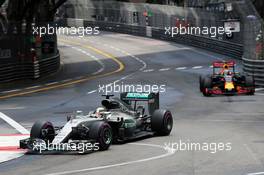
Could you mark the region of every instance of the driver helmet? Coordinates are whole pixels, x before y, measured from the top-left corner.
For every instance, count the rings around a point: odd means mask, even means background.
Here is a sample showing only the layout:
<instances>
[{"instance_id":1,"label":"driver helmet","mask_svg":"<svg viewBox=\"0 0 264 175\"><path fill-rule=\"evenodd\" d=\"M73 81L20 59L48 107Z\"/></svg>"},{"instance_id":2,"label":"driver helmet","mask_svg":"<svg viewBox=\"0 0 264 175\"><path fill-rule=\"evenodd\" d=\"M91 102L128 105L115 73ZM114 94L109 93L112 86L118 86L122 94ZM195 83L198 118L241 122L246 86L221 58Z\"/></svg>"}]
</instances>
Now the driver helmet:
<instances>
[{"instance_id":1,"label":"driver helmet","mask_svg":"<svg viewBox=\"0 0 264 175\"><path fill-rule=\"evenodd\" d=\"M226 64L224 64L223 67L222 74L227 75L228 75L229 71L229 66Z\"/></svg>"},{"instance_id":2,"label":"driver helmet","mask_svg":"<svg viewBox=\"0 0 264 175\"><path fill-rule=\"evenodd\" d=\"M101 118L102 116L102 112L106 111L104 107L98 107L95 112L96 116L96 117Z\"/></svg>"}]
</instances>

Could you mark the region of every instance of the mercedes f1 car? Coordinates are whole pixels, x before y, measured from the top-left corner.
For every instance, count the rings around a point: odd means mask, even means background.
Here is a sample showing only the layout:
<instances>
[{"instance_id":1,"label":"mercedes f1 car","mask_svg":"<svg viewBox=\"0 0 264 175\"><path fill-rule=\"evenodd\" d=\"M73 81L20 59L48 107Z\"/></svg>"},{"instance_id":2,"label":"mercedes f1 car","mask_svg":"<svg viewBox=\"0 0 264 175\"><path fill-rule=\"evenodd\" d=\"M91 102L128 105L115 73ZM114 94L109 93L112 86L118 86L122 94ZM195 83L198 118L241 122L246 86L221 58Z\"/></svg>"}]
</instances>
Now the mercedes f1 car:
<instances>
[{"instance_id":1,"label":"mercedes f1 car","mask_svg":"<svg viewBox=\"0 0 264 175\"><path fill-rule=\"evenodd\" d=\"M122 142L143 137L157 135L164 136L169 135L172 129L173 125L173 118L171 112L168 110L159 109L159 93L121 93L120 98L114 98L110 99L111 96L106 96L106 99L102 101L102 107L97 109L97 114L104 116L106 111L106 117L107 123L111 126L113 133L113 142Z\"/></svg>"},{"instance_id":2,"label":"mercedes f1 car","mask_svg":"<svg viewBox=\"0 0 264 175\"><path fill-rule=\"evenodd\" d=\"M254 95L255 91L255 85L254 78L251 76L245 75L235 72L235 62L233 61L217 61L213 63L213 73L212 75L200 76L200 90L203 94L204 96L219 95L233 95L237 94Z\"/></svg>"},{"instance_id":3,"label":"mercedes f1 car","mask_svg":"<svg viewBox=\"0 0 264 175\"><path fill-rule=\"evenodd\" d=\"M173 126L173 118L171 112L167 110L163 110L159 109L159 93L121 93L120 98L112 98L112 95L105 95L106 98L101 102L102 106L97 108L97 109L86 114L80 111L73 115L67 117L68 122L62 127L55 127L49 122L36 122L31 129L30 138L26 139L20 141L20 148L25 149L34 150L34 146L37 143L45 143L49 142L53 145L57 145L63 143L97 143L99 150L107 150L112 142L122 142L143 137L157 135L169 135Z\"/></svg>"},{"instance_id":4,"label":"mercedes f1 car","mask_svg":"<svg viewBox=\"0 0 264 175\"><path fill-rule=\"evenodd\" d=\"M73 152L75 151L84 153L88 151L107 150L112 142L112 131L111 127L104 118L99 118L89 115L84 115L82 111L78 111L73 115L67 117L67 122L64 126L60 127L54 127L52 123L44 121L39 121L35 122L31 129L30 138L25 139L20 141L20 149L28 149L34 152L55 151L68 151Z\"/></svg>"}]
</instances>

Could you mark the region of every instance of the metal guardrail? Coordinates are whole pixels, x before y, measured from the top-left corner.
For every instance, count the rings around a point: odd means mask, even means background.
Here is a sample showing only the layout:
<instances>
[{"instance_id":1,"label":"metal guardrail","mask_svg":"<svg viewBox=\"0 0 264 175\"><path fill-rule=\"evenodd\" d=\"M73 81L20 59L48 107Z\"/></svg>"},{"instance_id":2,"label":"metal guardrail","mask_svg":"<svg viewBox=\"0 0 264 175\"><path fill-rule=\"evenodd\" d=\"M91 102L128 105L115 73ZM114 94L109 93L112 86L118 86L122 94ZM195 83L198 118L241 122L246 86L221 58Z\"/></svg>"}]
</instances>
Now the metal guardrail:
<instances>
[{"instance_id":1,"label":"metal guardrail","mask_svg":"<svg viewBox=\"0 0 264 175\"><path fill-rule=\"evenodd\" d=\"M59 69L60 65L60 55L58 52L58 54L52 57L33 62L24 63L18 62L13 62L0 64L0 82L2 83L14 81L24 79L35 79L49 75L55 72Z\"/></svg>"},{"instance_id":2,"label":"metal guardrail","mask_svg":"<svg viewBox=\"0 0 264 175\"><path fill-rule=\"evenodd\" d=\"M264 60L253 60L244 58L242 59L243 61L243 66L244 66L243 68L246 73L250 75L254 76L255 81L258 86L264 86Z\"/></svg>"},{"instance_id":3,"label":"metal guardrail","mask_svg":"<svg viewBox=\"0 0 264 175\"><path fill-rule=\"evenodd\" d=\"M222 54L232 58L241 59L243 54L243 47L241 44L231 43L233 42L222 41L215 39L207 37L194 35L176 35L173 37L170 36L165 34L165 29L156 28L152 27L148 27L149 28L151 29L151 36L148 36L147 31L147 27L134 25L130 25L119 23L113 23L97 21L85 21L84 19L84 27L98 27L101 29L100 30L113 32L130 34L140 36L145 36L154 38L164 40L175 42L188 45L191 46L201 48L210 51ZM67 27L71 27L73 26L69 26Z\"/></svg>"},{"instance_id":4,"label":"metal guardrail","mask_svg":"<svg viewBox=\"0 0 264 175\"><path fill-rule=\"evenodd\" d=\"M189 45L225 55L229 57L243 60L244 72L255 77L256 85L259 86L264 86L264 60L253 60L242 58L243 54L243 45L225 41L222 41L215 39L202 36L188 35L178 35L174 37L170 37L169 35L165 35L165 31L161 29L157 28L150 27L151 29L151 37L147 32L146 27L139 26L133 25L129 25L121 23L113 23L98 21L89 21L83 20L83 27L99 27L100 30L113 32L130 34L139 36L150 37L179 43ZM75 19L68 19L63 23L67 25L65 26L72 27Z\"/></svg>"}]
</instances>

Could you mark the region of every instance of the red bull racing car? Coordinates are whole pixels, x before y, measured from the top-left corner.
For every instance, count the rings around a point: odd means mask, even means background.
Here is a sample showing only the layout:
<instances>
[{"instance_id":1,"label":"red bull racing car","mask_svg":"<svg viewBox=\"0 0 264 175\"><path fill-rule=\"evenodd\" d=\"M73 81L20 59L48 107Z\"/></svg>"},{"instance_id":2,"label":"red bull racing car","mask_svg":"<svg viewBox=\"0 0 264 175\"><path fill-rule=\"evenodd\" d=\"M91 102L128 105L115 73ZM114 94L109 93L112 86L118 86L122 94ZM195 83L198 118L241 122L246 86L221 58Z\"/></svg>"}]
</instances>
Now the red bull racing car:
<instances>
[{"instance_id":1,"label":"red bull racing car","mask_svg":"<svg viewBox=\"0 0 264 175\"><path fill-rule=\"evenodd\" d=\"M219 95L237 95L241 94L248 95L254 95L255 91L255 84L253 76L244 75L235 71L235 67L236 65L234 61L215 61L217 62L213 62L213 74L211 75L200 76L200 90L203 94L204 96Z\"/></svg>"}]
</instances>

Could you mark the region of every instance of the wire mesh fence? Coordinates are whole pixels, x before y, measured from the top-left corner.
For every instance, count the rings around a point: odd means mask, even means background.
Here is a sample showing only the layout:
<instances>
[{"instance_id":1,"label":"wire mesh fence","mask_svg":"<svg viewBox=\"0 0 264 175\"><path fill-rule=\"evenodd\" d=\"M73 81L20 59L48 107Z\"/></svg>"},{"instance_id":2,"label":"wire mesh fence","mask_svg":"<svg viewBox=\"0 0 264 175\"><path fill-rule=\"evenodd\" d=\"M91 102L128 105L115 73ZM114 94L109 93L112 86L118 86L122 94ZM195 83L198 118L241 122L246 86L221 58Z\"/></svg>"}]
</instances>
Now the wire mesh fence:
<instances>
[{"instance_id":1,"label":"wire mesh fence","mask_svg":"<svg viewBox=\"0 0 264 175\"><path fill-rule=\"evenodd\" d=\"M163 29L167 27L177 27L182 26L203 28L204 27L215 27L217 28L225 26L226 21L233 20L240 23L239 32L233 33L232 37L228 37L227 35L217 33L213 36L211 32L207 33L198 33L199 36L212 37L219 40L223 40L244 45L244 58L263 60L263 23L254 6L250 0L243 0L229 1L232 2L227 4L221 3L219 5L204 9L200 8L187 8L174 6L143 4L121 3L108 1L102 2L97 2L86 0L70 0L63 8L64 12L64 17L84 19L90 21L101 21L141 26L149 26L156 28ZM231 7L231 11L227 9Z\"/></svg>"},{"instance_id":2,"label":"wire mesh fence","mask_svg":"<svg viewBox=\"0 0 264 175\"><path fill-rule=\"evenodd\" d=\"M263 42L264 44L263 35L263 29L264 25L263 20L259 15L254 6L250 0L242 0L244 1L239 1L235 3L236 9L236 11L240 17L243 25L243 33L244 57L248 59L257 60L263 60Z\"/></svg>"},{"instance_id":3,"label":"wire mesh fence","mask_svg":"<svg viewBox=\"0 0 264 175\"><path fill-rule=\"evenodd\" d=\"M143 4L121 3L113 2L93 2L86 0L71 0L63 7L65 12L64 17L71 18L78 18L93 21L101 21L118 23L122 23L131 25L146 26L151 26L151 27L164 29L166 27L179 27L180 25L186 27L197 27L201 28L206 27L213 27L218 28L224 26L224 11L214 11L214 12L199 8L188 8L172 6L163 5ZM225 36L218 34L212 37L222 40L226 40ZM199 33L199 35L211 37L209 32L207 33Z\"/></svg>"}]
</instances>

